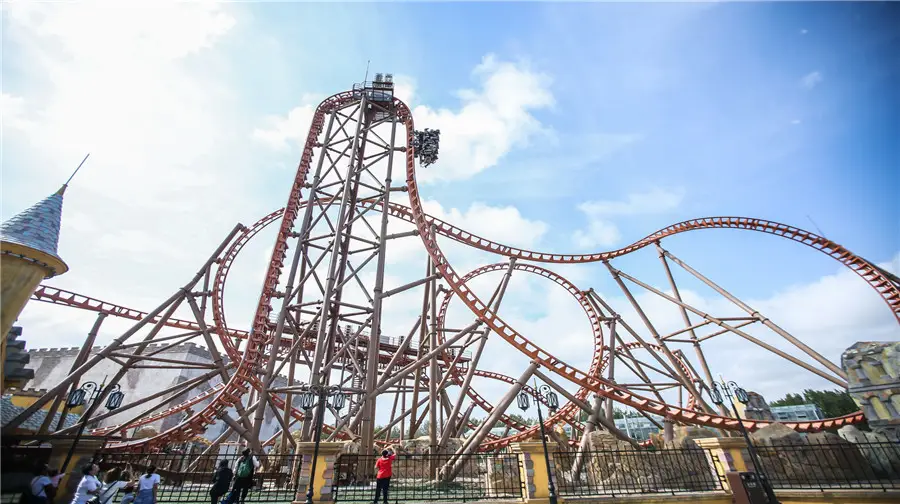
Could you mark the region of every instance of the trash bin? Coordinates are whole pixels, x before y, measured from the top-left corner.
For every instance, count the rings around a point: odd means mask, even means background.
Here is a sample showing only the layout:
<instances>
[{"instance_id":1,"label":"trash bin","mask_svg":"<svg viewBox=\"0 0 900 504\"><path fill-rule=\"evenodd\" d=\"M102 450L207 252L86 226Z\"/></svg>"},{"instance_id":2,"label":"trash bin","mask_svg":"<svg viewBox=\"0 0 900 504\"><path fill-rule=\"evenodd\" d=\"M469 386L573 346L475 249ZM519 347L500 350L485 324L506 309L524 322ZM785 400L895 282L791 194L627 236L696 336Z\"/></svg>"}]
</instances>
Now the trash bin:
<instances>
[{"instance_id":1,"label":"trash bin","mask_svg":"<svg viewBox=\"0 0 900 504\"><path fill-rule=\"evenodd\" d=\"M731 488L735 504L767 504L768 500L762 483L756 473L752 472L730 472L725 475Z\"/></svg>"}]
</instances>

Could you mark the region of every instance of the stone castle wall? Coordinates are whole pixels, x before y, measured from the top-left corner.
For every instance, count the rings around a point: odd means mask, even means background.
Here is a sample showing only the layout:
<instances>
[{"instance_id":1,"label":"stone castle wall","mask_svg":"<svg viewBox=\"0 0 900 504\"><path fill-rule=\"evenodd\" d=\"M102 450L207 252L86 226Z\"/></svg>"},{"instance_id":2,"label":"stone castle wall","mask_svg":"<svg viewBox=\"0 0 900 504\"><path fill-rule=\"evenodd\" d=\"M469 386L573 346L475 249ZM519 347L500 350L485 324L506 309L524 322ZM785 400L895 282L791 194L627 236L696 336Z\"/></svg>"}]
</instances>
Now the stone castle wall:
<instances>
[{"instance_id":1,"label":"stone castle wall","mask_svg":"<svg viewBox=\"0 0 900 504\"><path fill-rule=\"evenodd\" d=\"M168 368L164 369L131 369L120 383L121 389L125 394L123 406L209 372L209 368ZM49 389L56 385L68 375L80 350L76 347L64 348L42 348L29 350L31 366L35 371L35 378L26 385L30 388ZM192 343L185 343L165 350L153 356L201 364L212 364L212 356L207 348ZM81 382L93 381L99 384L113 377L121 367L118 363L110 359L104 359L82 376ZM156 411L161 411L181 403L220 383L222 379L217 376L173 398ZM97 426L115 425L131 418L155 402L150 402L100 421ZM267 439L276 433L280 427L270 408L266 408L260 438ZM176 426L186 415L182 412L147 425L160 432ZM203 436L211 440L222 434L227 426L222 420L212 425ZM189 408L195 413L211 402L211 397ZM165 346L161 344L151 344L143 353L148 354ZM144 365L176 366L172 364L147 360ZM282 377L277 377L273 386L285 386L287 381ZM237 418L234 409L229 407L228 412L232 418ZM96 355L103 347L92 348L91 355ZM97 413L106 413L105 407L101 406ZM125 349L119 353L130 353L130 349Z\"/></svg>"},{"instance_id":2,"label":"stone castle wall","mask_svg":"<svg viewBox=\"0 0 900 504\"><path fill-rule=\"evenodd\" d=\"M842 356L842 366L848 377L849 393L865 414L869 425L874 431L883 431L893 437L900 435L900 342L858 342L846 350Z\"/></svg>"}]
</instances>

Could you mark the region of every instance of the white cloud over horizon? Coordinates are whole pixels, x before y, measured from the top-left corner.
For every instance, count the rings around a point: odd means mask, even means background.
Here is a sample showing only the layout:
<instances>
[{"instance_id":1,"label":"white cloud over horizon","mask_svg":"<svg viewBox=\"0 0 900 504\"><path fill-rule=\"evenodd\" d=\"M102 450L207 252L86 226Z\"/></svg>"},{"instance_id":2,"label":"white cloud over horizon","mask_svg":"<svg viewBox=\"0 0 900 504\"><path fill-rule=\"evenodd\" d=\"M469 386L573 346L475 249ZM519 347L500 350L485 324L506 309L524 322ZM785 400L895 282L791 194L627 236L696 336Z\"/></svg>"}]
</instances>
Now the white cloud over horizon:
<instances>
[{"instance_id":1,"label":"white cloud over horizon","mask_svg":"<svg viewBox=\"0 0 900 504\"><path fill-rule=\"evenodd\" d=\"M440 158L440 169L420 170L418 175L420 183L465 180L494 165L513 148L527 145L531 137L549 132L531 113L535 110L544 109L553 105L554 100L549 88L552 80L546 75L532 71L527 65L502 61L489 53L471 73L480 86L480 89L463 89L456 92L461 105L457 111L446 108L435 109L423 104L415 104L415 79L398 74L395 78L395 95L409 105L416 119L416 128L441 129ZM300 105L290 110L285 117L267 117L263 119L265 126L254 129L254 137L273 148L283 150L290 144L302 146L317 103L316 97L304 96Z\"/></svg>"}]
</instances>

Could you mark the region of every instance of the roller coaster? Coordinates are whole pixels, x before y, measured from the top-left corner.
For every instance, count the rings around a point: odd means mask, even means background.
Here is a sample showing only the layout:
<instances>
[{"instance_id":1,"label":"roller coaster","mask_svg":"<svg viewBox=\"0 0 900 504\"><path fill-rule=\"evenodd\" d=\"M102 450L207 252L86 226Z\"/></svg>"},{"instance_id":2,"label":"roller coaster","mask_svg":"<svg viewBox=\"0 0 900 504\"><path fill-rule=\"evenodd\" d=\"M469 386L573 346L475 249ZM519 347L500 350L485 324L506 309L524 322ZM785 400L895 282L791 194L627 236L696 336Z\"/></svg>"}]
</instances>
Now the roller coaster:
<instances>
[{"instance_id":1,"label":"roller coaster","mask_svg":"<svg viewBox=\"0 0 900 504\"><path fill-rule=\"evenodd\" d=\"M730 431L739 430L739 421L722 408L707 403L713 375L703 347L712 338L735 337L845 389L848 377L841 368L662 246L664 239L693 231L729 229L764 233L787 239L824 253L856 273L878 293L900 323L900 289L896 278L836 243L799 228L762 219L739 217L706 217L673 224L620 249L586 254L562 254L520 249L476 235L426 213L417 180L417 167L437 162L438 131L416 131L411 109L394 95L391 79L380 78L326 98L316 109L285 206L248 226L237 224L189 281L148 313L50 286L40 286L31 299L99 313L89 344L106 316L132 320L131 327L93 355L85 355L72 372L5 427L11 430L40 408L58 404L88 370L107 358L122 366L108 382L116 383L141 362L161 361L158 349L198 340L210 350L214 365L208 373L92 420L116 416L116 424L88 431L109 438L109 451L153 450L203 434L210 425L224 419L229 427L214 443L236 434L257 451L279 445L283 450L312 437L316 428L304 409L296 407L297 396L313 386L340 385L350 399L345 411L330 410L321 432L331 440L354 440L364 451L413 436L428 416L428 440L433 452L448 451L448 441L472 430L455 453L462 458L477 451L497 450L535 436L539 425L526 425L506 412L523 389L541 398L528 382L539 379L569 400L544 421L547 429L566 424L584 436L599 427L631 442L613 423L613 405L628 406L651 418ZM586 370L562 361L504 320L500 307L512 275L531 275L551 281L569 293L583 311L593 336L593 354ZM246 245L263 230L276 224L277 234L249 331L236 329L226 322L225 289L232 266ZM550 265L598 263L604 266L640 320L629 322L595 289L584 289L549 269ZM385 274L389 245L399 240L418 240L428 257L423 278L386 289ZM742 316L714 316L684 301L672 273L672 263L740 309ZM656 249L670 287L667 293L615 267L612 261L644 248ZM384 301L397 294L421 293L421 309L405 337L384 336ZM481 368L487 339L499 340L528 360L520 376L514 377ZM636 286L668 302L679 311L685 327L663 334L635 297ZM450 241L498 256L499 261L461 275L443 250ZM799 432L812 432L864 421L862 411L841 417L785 424ZM191 413L173 427L146 438L128 437L138 427L187 411ZM496 380L509 389L494 405L472 386L474 378ZM473 321L463 329L447 328L448 311L453 303L464 305ZM475 293L473 280L494 273L503 276L489 299ZM273 437L259 439L266 409L272 409L281 428ZM213 377L220 382L174 407L170 400ZM748 326L772 333L800 352L788 352L759 338ZM376 412L390 406L390 417L383 429L376 429ZM394 185L396 162L402 162L406 184ZM744 427L755 431L770 422L745 418ZM407 232L389 233L389 223L406 225ZM476 408L488 416L478 424L472 416ZM396 194L408 196L408 205L390 200ZM508 427L501 436L491 430L499 422ZM639 378L637 384L621 378L623 371ZM287 386L275 387L274 378L285 377ZM693 360L677 345L693 348ZM55 431L70 435L78 425Z\"/></svg>"}]
</instances>

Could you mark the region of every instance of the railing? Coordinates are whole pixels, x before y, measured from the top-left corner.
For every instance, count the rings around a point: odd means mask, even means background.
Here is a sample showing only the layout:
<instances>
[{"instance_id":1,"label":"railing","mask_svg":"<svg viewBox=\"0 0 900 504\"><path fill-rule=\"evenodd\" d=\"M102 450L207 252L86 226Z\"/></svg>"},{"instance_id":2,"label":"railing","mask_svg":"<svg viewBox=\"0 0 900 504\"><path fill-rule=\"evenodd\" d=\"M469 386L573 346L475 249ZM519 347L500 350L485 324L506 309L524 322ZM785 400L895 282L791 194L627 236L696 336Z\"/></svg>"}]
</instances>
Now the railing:
<instances>
[{"instance_id":1,"label":"railing","mask_svg":"<svg viewBox=\"0 0 900 504\"><path fill-rule=\"evenodd\" d=\"M522 498L524 489L519 458L517 454L474 454L467 459L458 475L450 481L442 481L439 475L452 456L448 454L426 455L400 454L393 463L389 495L389 502L424 501L436 501L459 502L517 500ZM335 502L373 502L376 490L376 477L375 464L378 457L373 455L341 454L336 463L332 490Z\"/></svg>"},{"instance_id":2,"label":"railing","mask_svg":"<svg viewBox=\"0 0 900 504\"><path fill-rule=\"evenodd\" d=\"M672 494L692 492L715 492L724 491L723 483L715 468L718 457L709 450L697 448L654 451L630 450L586 451L580 461L575 452L558 452L554 454L555 467L554 478L559 495L568 497L581 496L610 496L632 494ZM581 466L576 469L576 461Z\"/></svg>"},{"instance_id":3,"label":"railing","mask_svg":"<svg viewBox=\"0 0 900 504\"><path fill-rule=\"evenodd\" d=\"M213 475L221 460L227 460L232 471L236 471L239 454L219 455L199 455L167 453L114 453L101 455L99 464L102 471L106 472L114 469L130 472L132 477L136 478L151 465L157 466L156 472L162 477L158 492L158 503L210 502L209 491L212 485ZM264 455L258 458L261 465L255 472L253 480L254 484L248 495L247 502L290 502L294 500L298 483L300 466L302 455ZM232 491L233 481L228 490Z\"/></svg>"},{"instance_id":4,"label":"railing","mask_svg":"<svg viewBox=\"0 0 900 504\"><path fill-rule=\"evenodd\" d=\"M800 443L753 443L764 470L774 489L814 489L821 490L838 489L900 489L900 444L887 442L852 443L848 442L811 442L808 438Z\"/></svg>"}]
</instances>

